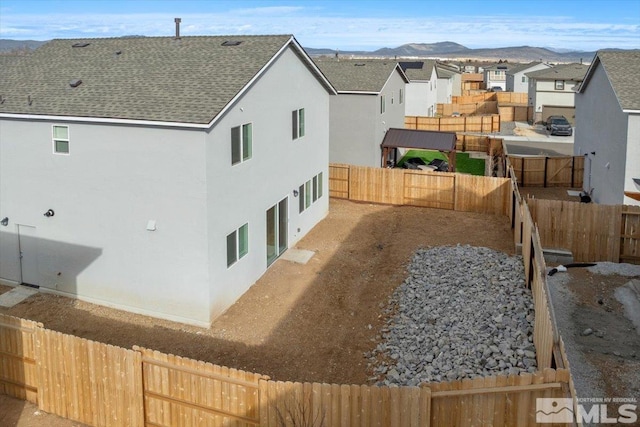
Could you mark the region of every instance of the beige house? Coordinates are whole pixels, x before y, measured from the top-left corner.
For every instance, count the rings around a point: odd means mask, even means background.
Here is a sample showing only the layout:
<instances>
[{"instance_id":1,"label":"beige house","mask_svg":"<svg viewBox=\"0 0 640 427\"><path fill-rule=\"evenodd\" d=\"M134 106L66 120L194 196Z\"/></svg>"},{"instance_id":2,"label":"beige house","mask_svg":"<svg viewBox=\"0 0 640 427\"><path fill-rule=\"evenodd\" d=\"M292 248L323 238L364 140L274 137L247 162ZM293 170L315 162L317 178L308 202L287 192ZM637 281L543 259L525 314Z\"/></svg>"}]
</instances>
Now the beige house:
<instances>
[{"instance_id":1,"label":"beige house","mask_svg":"<svg viewBox=\"0 0 640 427\"><path fill-rule=\"evenodd\" d=\"M560 65L547 69L525 73L525 76L529 79L528 94L528 105L533 107L534 113L533 122L545 122L550 115L564 115L570 123L575 124L575 92L578 86L582 81L589 66L582 64L573 63Z\"/></svg>"}]
</instances>

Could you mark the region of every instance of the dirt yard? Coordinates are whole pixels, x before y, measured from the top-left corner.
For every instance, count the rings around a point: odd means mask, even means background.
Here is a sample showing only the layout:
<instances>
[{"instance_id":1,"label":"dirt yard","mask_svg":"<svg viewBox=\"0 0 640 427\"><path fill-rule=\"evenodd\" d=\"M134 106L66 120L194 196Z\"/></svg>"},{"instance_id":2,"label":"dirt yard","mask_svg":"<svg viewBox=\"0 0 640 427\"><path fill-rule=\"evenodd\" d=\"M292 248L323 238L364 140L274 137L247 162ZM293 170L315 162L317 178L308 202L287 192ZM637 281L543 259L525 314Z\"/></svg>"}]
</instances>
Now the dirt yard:
<instances>
[{"instance_id":1,"label":"dirt yard","mask_svg":"<svg viewBox=\"0 0 640 427\"><path fill-rule=\"evenodd\" d=\"M227 366L269 375L272 379L283 380L365 384L372 375L362 354L372 349L385 319L381 315L389 296L405 277L405 268L416 248L460 243L487 247L513 254L513 243L508 219L503 217L412 207L394 207L350 202L332 199L328 217L298 243L297 247L314 251L315 255L306 266L279 259L252 288L208 329L204 329L138 315L48 294L38 294L9 309L0 309L0 313L41 321L47 328L127 348L136 345ZM11 289L0 285L0 294Z\"/></svg>"}]
</instances>

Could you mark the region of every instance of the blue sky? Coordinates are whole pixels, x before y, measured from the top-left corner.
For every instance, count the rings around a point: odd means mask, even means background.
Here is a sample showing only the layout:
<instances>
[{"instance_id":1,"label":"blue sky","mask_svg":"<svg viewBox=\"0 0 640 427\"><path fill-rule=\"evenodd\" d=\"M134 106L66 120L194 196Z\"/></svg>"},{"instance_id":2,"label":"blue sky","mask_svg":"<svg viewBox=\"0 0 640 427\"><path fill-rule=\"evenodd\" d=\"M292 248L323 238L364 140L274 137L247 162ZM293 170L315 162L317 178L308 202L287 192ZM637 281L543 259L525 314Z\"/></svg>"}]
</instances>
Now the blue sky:
<instances>
[{"instance_id":1,"label":"blue sky","mask_svg":"<svg viewBox=\"0 0 640 427\"><path fill-rule=\"evenodd\" d=\"M345 50L373 50L384 47L395 47L408 43L430 43L453 40L470 48L517 46L523 45L580 50L596 50L602 48L640 48L640 0L580 1L527 1L523 0L497 1L469 0L465 1L345 0L268 0L206 1L140 0L118 1L96 0L87 1L75 0L0 0L0 38L44 40L56 38L116 37L126 35L169 36L174 33L174 17L182 17L181 35L293 34L304 47L327 48Z\"/></svg>"}]
</instances>

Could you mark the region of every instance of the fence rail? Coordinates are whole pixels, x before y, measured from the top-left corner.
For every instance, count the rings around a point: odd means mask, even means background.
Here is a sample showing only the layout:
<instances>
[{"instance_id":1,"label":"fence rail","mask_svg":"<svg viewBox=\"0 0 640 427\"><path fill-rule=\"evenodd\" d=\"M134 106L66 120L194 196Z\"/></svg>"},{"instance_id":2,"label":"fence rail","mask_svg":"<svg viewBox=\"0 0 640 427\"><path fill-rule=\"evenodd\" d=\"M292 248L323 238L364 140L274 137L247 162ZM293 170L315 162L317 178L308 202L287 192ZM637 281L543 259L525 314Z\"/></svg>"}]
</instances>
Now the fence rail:
<instances>
[{"instance_id":1,"label":"fence rail","mask_svg":"<svg viewBox=\"0 0 640 427\"><path fill-rule=\"evenodd\" d=\"M432 117L410 116L405 116L405 128L410 129L455 132L468 132L491 133L500 131L500 117L496 114L490 115L461 117Z\"/></svg>"},{"instance_id":2,"label":"fence rail","mask_svg":"<svg viewBox=\"0 0 640 427\"><path fill-rule=\"evenodd\" d=\"M584 156L562 156L558 157L540 156L520 156L508 154L508 158L520 186L527 187L568 187L577 188L582 187L584 168Z\"/></svg>"},{"instance_id":3,"label":"fence rail","mask_svg":"<svg viewBox=\"0 0 640 427\"><path fill-rule=\"evenodd\" d=\"M405 205L504 215L508 213L510 188L509 179L485 177L460 174L397 169L377 168L338 164L331 164L329 168L329 193L331 197L385 204Z\"/></svg>"},{"instance_id":4,"label":"fence rail","mask_svg":"<svg viewBox=\"0 0 640 427\"><path fill-rule=\"evenodd\" d=\"M571 378L567 369L541 369L537 373L506 376L502 375L442 383L427 383L417 387L395 387L273 381L262 375L228 368L134 346L131 350L108 345L45 329L42 324L0 315L0 334L5 349L12 342L12 354L32 353L37 369L33 369L36 394L34 400L42 410L93 426L160 426L164 427L209 426L261 426L274 427L301 425L336 427L412 427L452 425L535 425L535 399L541 397L564 397ZM0 362L4 368L8 360L19 360L24 365L30 365L24 357L13 358L1 353ZM2 381L0 391L24 399L24 394L16 393ZM20 346L15 340L16 332L25 333L28 339Z\"/></svg>"}]
</instances>

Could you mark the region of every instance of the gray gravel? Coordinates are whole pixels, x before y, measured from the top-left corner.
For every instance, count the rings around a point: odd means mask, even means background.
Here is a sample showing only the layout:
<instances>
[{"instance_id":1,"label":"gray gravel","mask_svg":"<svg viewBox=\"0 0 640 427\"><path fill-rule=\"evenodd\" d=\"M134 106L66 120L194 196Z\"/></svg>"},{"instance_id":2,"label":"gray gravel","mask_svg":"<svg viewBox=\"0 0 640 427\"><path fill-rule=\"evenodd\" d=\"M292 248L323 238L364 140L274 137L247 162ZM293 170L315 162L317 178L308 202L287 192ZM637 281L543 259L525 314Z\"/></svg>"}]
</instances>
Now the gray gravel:
<instances>
[{"instance_id":1,"label":"gray gravel","mask_svg":"<svg viewBox=\"0 0 640 427\"><path fill-rule=\"evenodd\" d=\"M486 248L457 245L452 247L439 247L417 250L408 269L408 276L392 295L386 313L391 317L379 336L380 344L367 356L380 385L418 385L424 382L450 381L465 378L536 371L535 350L533 340L534 307L530 290L525 288L522 257L514 257Z\"/></svg>"}]
</instances>

